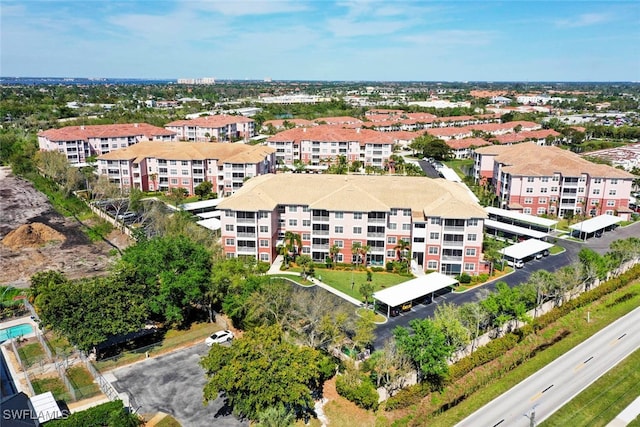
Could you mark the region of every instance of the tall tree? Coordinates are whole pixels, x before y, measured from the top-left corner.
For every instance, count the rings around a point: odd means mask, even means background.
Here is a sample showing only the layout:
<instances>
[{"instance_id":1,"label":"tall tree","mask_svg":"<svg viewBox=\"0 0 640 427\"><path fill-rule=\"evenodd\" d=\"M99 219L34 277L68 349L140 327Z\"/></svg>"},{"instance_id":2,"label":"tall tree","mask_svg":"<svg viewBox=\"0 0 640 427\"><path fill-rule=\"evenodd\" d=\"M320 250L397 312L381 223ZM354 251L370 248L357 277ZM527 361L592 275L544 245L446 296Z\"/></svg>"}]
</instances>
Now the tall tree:
<instances>
[{"instance_id":1,"label":"tall tree","mask_svg":"<svg viewBox=\"0 0 640 427\"><path fill-rule=\"evenodd\" d=\"M470 332L461 320L462 318L459 307L448 303L446 303L437 305L433 320L434 326L444 334L446 345L450 347L455 351L463 349L470 342Z\"/></svg>"}]
</instances>

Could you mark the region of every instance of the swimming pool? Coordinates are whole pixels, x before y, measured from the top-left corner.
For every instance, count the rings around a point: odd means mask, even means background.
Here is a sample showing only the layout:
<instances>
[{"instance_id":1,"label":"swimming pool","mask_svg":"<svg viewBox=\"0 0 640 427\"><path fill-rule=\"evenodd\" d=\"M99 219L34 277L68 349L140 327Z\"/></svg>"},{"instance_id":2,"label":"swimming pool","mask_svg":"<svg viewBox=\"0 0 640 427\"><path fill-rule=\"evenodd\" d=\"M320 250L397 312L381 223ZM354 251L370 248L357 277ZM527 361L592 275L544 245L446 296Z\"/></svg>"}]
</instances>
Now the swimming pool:
<instances>
[{"instance_id":1,"label":"swimming pool","mask_svg":"<svg viewBox=\"0 0 640 427\"><path fill-rule=\"evenodd\" d=\"M13 326L9 328L0 329L0 343L12 338L16 338L33 332L33 326L27 323Z\"/></svg>"}]
</instances>

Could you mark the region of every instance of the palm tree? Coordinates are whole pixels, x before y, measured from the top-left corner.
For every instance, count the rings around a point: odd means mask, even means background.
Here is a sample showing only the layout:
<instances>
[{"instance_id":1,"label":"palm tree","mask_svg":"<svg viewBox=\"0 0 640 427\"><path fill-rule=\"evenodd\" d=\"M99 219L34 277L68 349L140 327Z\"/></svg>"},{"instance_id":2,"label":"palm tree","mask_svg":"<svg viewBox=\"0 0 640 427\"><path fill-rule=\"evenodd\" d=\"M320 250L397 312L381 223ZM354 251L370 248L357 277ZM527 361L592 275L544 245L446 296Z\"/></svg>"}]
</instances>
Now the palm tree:
<instances>
[{"instance_id":1,"label":"palm tree","mask_svg":"<svg viewBox=\"0 0 640 427\"><path fill-rule=\"evenodd\" d=\"M400 239L397 245L393 248L396 250L397 256L399 261L407 261L407 272L409 272L410 264L408 257L411 248L409 240Z\"/></svg>"},{"instance_id":2,"label":"palm tree","mask_svg":"<svg viewBox=\"0 0 640 427\"><path fill-rule=\"evenodd\" d=\"M356 266L359 262L358 261L360 256L360 252L362 248L362 244L359 242L354 242L352 245L351 249L353 257L352 258L352 262L355 257L355 262Z\"/></svg>"},{"instance_id":3,"label":"palm tree","mask_svg":"<svg viewBox=\"0 0 640 427\"><path fill-rule=\"evenodd\" d=\"M360 262L363 266L366 265L366 256L370 251L371 247L368 245L363 245L360 247L360 251L359 258Z\"/></svg>"},{"instance_id":4,"label":"palm tree","mask_svg":"<svg viewBox=\"0 0 640 427\"><path fill-rule=\"evenodd\" d=\"M332 262L335 264L337 256L340 252L341 251L341 247L336 244L334 244L330 247L329 251Z\"/></svg>"},{"instance_id":5,"label":"palm tree","mask_svg":"<svg viewBox=\"0 0 640 427\"><path fill-rule=\"evenodd\" d=\"M285 245L288 250L292 255L293 259L298 254L300 249L302 245L301 235L297 233L290 231L286 231L284 238Z\"/></svg>"}]
</instances>

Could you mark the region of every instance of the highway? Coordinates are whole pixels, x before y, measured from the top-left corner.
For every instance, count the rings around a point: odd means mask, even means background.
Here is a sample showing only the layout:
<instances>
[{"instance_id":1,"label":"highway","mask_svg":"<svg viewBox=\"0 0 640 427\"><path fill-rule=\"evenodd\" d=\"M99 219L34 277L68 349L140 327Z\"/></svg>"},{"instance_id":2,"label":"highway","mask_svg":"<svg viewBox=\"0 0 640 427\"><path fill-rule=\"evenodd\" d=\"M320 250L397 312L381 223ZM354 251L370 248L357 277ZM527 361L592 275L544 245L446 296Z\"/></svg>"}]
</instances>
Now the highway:
<instances>
[{"instance_id":1,"label":"highway","mask_svg":"<svg viewBox=\"0 0 640 427\"><path fill-rule=\"evenodd\" d=\"M640 347L640 330L637 326L640 322L640 307L610 325L556 360L489 403L459 423L458 427L507 427L528 427L539 423L551 415L623 359ZM533 415L536 423L530 423Z\"/></svg>"}]
</instances>

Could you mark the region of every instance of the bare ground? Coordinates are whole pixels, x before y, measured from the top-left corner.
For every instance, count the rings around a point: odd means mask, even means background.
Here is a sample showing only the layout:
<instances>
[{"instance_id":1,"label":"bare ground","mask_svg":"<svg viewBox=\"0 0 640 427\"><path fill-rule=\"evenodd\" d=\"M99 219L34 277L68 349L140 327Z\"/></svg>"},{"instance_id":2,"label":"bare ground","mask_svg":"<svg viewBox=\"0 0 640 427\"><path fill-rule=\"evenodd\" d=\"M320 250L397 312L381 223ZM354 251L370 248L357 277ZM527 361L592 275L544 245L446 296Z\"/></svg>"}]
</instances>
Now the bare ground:
<instances>
[{"instance_id":1,"label":"bare ground","mask_svg":"<svg viewBox=\"0 0 640 427\"><path fill-rule=\"evenodd\" d=\"M25 224L40 223L62 234L64 239L44 242L40 245L12 245L14 249L0 243L0 284L22 287L28 287L30 276L39 271L54 269L62 271L70 278L77 278L105 274L109 266L115 259L111 252L116 245L123 249L130 243L127 237L115 230L108 238L109 242L92 243L81 230L81 223L74 218L68 218L61 215L54 210L45 195L36 190L30 182L12 175L9 168L1 167L0 172L0 240L4 239L10 232Z\"/></svg>"}]
</instances>

